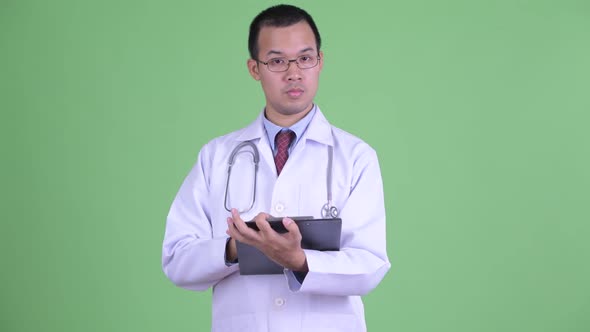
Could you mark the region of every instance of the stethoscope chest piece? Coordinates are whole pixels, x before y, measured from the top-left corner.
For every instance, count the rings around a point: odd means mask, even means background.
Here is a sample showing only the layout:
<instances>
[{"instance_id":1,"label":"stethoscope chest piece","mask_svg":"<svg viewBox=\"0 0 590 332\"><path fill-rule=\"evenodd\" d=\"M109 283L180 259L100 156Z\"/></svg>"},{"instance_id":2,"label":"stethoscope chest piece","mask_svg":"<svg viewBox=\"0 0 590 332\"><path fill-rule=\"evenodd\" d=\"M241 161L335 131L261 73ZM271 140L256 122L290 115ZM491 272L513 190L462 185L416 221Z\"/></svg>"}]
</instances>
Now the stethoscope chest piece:
<instances>
[{"instance_id":1,"label":"stethoscope chest piece","mask_svg":"<svg viewBox=\"0 0 590 332\"><path fill-rule=\"evenodd\" d=\"M330 203L323 204L322 210L322 214L321 212L323 218L337 218L339 213L337 207L333 206L330 201Z\"/></svg>"}]
</instances>

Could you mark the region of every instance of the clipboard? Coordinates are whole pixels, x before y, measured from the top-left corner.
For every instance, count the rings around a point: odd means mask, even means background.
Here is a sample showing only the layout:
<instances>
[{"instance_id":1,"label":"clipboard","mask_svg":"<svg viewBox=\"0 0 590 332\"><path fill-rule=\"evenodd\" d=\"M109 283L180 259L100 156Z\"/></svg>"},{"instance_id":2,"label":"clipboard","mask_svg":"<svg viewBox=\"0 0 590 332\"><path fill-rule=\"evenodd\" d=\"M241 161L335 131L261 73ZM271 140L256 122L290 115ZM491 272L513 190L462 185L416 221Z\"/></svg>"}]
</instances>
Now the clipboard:
<instances>
[{"instance_id":1,"label":"clipboard","mask_svg":"<svg viewBox=\"0 0 590 332\"><path fill-rule=\"evenodd\" d=\"M301 245L303 249L310 249L324 251L339 251L340 247L340 242L342 221L340 218L320 219L315 219L312 217L290 217L298 226L302 236ZM284 267L272 261L256 248L246 244L236 241L240 275L252 275L283 274ZM282 222L282 218L269 218L268 221L273 229L279 233L286 233L287 231ZM249 221L245 223L254 230L259 230L254 221Z\"/></svg>"}]
</instances>

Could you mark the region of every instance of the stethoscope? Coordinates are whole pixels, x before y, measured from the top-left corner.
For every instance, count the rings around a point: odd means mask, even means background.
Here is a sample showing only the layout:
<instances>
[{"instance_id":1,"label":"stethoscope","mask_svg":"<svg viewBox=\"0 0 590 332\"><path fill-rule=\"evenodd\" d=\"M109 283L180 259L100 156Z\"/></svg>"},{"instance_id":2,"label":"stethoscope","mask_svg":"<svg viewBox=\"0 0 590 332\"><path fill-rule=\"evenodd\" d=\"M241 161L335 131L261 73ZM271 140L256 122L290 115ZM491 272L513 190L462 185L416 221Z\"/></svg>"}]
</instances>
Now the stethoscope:
<instances>
[{"instance_id":1,"label":"stethoscope","mask_svg":"<svg viewBox=\"0 0 590 332\"><path fill-rule=\"evenodd\" d=\"M228 206L228 193L232 167L234 164L236 156L240 153L248 153L252 156L252 160L254 165L254 177L252 201L247 209L242 211L237 211L241 214L250 211L254 206L256 198L256 190L258 166L260 158L259 157L259 152L255 144L250 141L245 141L236 146L231 153L228 160L228 173L227 177L224 204L225 209L230 213L232 208ZM322 218L337 218L339 213L337 207L333 205L332 196L332 174L333 152L333 147L328 145L327 187L327 203L324 204L321 209L321 214ZM249 147L252 149L244 150L244 147Z\"/></svg>"}]
</instances>

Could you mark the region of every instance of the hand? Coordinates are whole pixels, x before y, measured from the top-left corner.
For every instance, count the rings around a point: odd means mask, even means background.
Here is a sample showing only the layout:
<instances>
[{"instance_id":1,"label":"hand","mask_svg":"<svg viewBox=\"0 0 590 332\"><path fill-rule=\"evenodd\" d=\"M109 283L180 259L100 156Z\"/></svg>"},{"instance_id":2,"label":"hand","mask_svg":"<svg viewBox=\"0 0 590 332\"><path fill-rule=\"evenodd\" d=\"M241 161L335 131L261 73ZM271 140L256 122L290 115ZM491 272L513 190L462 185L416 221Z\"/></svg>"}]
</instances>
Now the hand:
<instances>
[{"instance_id":1,"label":"hand","mask_svg":"<svg viewBox=\"0 0 590 332\"><path fill-rule=\"evenodd\" d=\"M269 258L278 264L293 271L303 272L307 272L308 268L305 254L301 246L301 234L296 223L291 218L283 218L283 224L288 232L281 234L272 229L267 220L270 216L265 213L259 213L254 219L259 230L258 232L248 227L245 222L241 219L236 209L231 209L232 217L227 218L228 227L227 234L233 239L255 247L265 254Z\"/></svg>"}]
</instances>

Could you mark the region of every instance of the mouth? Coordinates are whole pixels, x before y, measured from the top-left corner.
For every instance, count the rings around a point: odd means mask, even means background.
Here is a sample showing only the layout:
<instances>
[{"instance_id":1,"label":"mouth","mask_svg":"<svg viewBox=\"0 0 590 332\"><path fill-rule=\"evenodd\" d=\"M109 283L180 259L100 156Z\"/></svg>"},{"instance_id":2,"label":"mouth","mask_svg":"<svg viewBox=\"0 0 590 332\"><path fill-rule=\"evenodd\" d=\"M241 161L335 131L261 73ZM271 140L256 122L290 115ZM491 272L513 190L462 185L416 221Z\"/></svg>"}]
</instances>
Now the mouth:
<instances>
[{"instance_id":1,"label":"mouth","mask_svg":"<svg viewBox=\"0 0 590 332\"><path fill-rule=\"evenodd\" d=\"M304 90L299 88L291 88L293 89L288 89L286 92L290 97L295 98L296 98L300 96L304 93Z\"/></svg>"}]
</instances>

